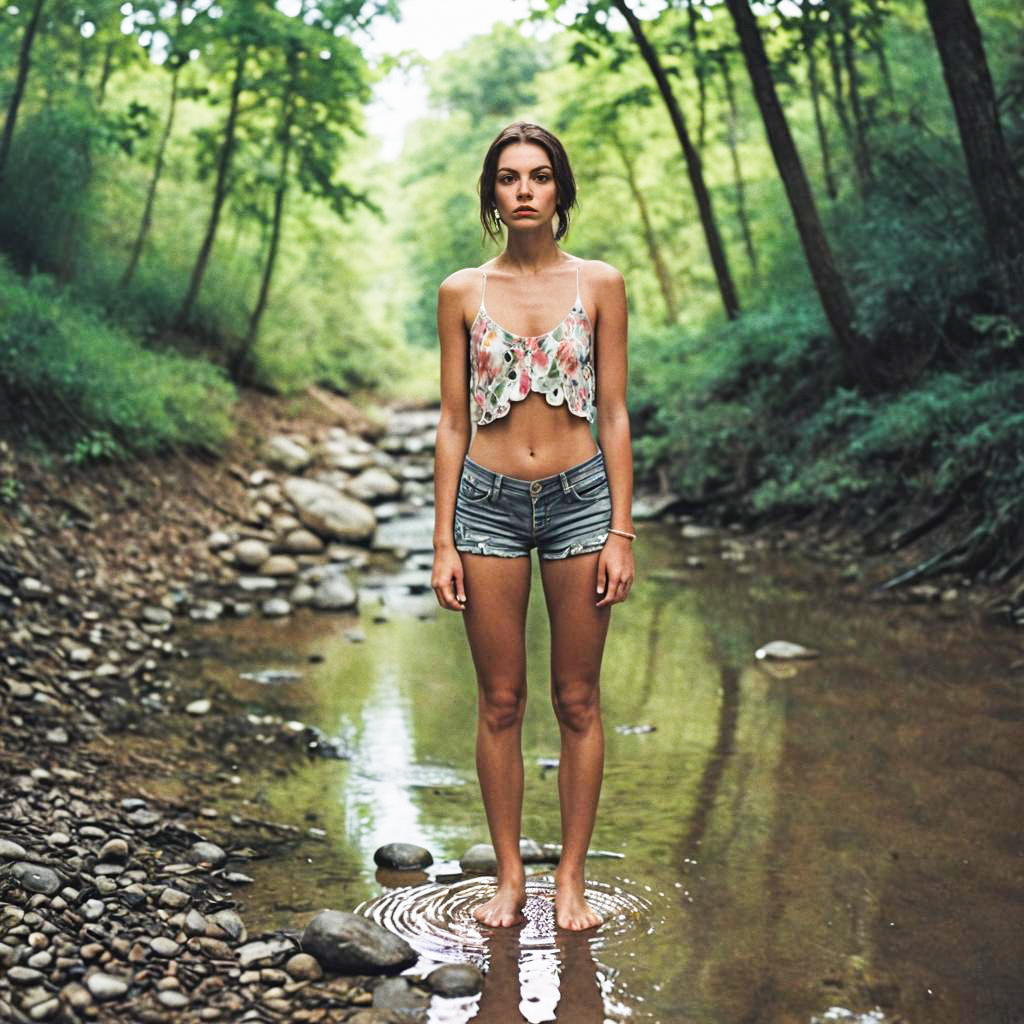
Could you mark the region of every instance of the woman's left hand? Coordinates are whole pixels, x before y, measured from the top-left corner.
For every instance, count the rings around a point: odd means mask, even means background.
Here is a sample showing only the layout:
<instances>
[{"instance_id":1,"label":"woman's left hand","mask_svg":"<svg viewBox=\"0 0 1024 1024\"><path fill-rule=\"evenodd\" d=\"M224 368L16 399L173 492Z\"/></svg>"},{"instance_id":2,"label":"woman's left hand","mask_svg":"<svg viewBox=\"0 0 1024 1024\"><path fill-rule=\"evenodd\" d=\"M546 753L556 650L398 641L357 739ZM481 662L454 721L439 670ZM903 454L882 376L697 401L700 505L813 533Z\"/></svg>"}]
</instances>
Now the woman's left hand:
<instances>
[{"instance_id":1,"label":"woman's left hand","mask_svg":"<svg viewBox=\"0 0 1024 1024\"><path fill-rule=\"evenodd\" d=\"M600 607L624 601L629 593L635 577L635 569L631 543L628 539L611 533L599 557L597 575L597 592L599 599L595 606Z\"/></svg>"}]
</instances>

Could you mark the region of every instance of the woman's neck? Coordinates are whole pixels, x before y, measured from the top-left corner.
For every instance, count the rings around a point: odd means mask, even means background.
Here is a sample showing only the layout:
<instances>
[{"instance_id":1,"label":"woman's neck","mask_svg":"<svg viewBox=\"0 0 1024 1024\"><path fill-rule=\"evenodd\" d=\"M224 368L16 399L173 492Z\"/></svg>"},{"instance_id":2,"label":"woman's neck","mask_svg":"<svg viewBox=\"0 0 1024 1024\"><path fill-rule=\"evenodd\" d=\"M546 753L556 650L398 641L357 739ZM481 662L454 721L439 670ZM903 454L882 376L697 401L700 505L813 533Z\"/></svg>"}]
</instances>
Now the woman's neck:
<instances>
[{"instance_id":1,"label":"woman's neck","mask_svg":"<svg viewBox=\"0 0 1024 1024\"><path fill-rule=\"evenodd\" d=\"M520 231L509 234L505 250L498 258L498 262L503 267L521 274L530 274L539 273L565 260L565 256L555 241L546 225L535 231L528 232Z\"/></svg>"}]
</instances>

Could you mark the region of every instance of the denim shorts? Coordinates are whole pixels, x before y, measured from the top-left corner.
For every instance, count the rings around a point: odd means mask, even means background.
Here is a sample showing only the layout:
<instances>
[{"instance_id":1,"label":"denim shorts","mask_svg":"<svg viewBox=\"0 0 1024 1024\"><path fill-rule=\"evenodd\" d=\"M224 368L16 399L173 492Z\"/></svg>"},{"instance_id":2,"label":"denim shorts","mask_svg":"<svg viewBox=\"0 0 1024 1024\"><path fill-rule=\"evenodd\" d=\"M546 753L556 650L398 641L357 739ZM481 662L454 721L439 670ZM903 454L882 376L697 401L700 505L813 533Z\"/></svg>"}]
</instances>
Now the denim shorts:
<instances>
[{"instance_id":1,"label":"denim shorts","mask_svg":"<svg viewBox=\"0 0 1024 1024\"><path fill-rule=\"evenodd\" d=\"M603 455L599 450L593 457L558 474L532 481L501 475L465 458L457 494L454 519L455 548L460 552L505 557L525 556L536 546L541 557L547 560L600 551L606 542L611 519L611 497Z\"/></svg>"}]
</instances>

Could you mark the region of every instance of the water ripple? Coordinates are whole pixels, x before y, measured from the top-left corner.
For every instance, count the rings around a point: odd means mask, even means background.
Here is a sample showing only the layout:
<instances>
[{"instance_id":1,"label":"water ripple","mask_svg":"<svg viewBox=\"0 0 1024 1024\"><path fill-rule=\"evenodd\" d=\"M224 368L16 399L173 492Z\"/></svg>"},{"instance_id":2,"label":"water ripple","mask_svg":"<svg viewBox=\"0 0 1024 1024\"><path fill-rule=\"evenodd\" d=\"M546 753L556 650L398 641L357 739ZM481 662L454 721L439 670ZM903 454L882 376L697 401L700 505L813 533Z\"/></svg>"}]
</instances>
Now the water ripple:
<instances>
[{"instance_id":1,"label":"water ripple","mask_svg":"<svg viewBox=\"0 0 1024 1024\"><path fill-rule=\"evenodd\" d=\"M356 907L355 912L368 917L406 940L419 954L439 962L472 962L486 969L488 942L499 930L480 924L473 916L473 910L493 896L496 889L495 878L469 878L450 884L431 883L391 890ZM654 905L650 899L629 889L625 880L606 882L588 882L585 894L588 903L603 919L603 924L587 935L592 948L598 949L617 944L636 931L649 931L654 925ZM538 952L557 949L554 915L554 879L550 876L533 876L526 880L525 923L516 932L520 949Z\"/></svg>"}]
</instances>

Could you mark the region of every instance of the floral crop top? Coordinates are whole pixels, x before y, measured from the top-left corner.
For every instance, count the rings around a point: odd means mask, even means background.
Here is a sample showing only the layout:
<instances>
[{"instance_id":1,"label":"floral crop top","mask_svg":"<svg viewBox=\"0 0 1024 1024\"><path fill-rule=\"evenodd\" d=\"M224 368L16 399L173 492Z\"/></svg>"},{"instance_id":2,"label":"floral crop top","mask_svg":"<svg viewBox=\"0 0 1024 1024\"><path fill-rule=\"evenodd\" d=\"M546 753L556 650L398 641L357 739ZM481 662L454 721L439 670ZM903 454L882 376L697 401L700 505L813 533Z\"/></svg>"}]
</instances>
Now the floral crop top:
<instances>
[{"instance_id":1,"label":"floral crop top","mask_svg":"<svg viewBox=\"0 0 1024 1024\"><path fill-rule=\"evenodd\" d=\"M577 266L577 292L575 301L569 312L555 328L539 336L520 336L507 331L490 317L485 308L486 271L484 275L480 306L470 331L470 402L472 419L479 427L508 414L512 402L522 400L532 391L542 393L550 406L566 404L570 412L591 422L596 418L593 327L580 298L579 271Z\"/></svg>"}]
</instances>

